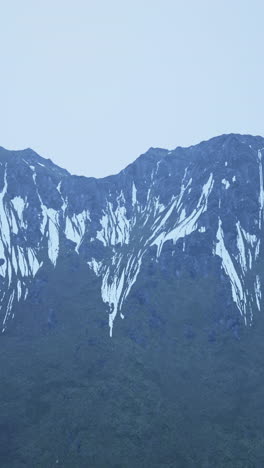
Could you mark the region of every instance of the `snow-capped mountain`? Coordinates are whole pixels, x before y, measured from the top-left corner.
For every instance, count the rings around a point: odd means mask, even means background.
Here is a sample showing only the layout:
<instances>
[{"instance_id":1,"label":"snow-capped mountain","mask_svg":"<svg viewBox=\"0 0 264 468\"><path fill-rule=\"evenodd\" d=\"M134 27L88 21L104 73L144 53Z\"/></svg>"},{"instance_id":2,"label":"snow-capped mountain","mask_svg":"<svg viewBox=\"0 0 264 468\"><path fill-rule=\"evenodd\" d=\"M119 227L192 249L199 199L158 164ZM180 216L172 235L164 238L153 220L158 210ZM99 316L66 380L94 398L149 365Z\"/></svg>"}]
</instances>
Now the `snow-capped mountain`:
<instances>
[{"instance_id":1,"label":"snow-capped mountain","mask_svg":"<svg viewBox=\"0 0 264 468\"><path fill-rule=\"evenodd\" d=\"M223 299L218 308L228 307L234 315L238 312L245 326L251 326L255 317L261 310L263 275L261 267L261 254L263 247L264 221L264 189L263 174L264 138L231 134L217 137L189 148L179 147L172 151L151 148L119 174L101 179L74 176L28 149L21 151L0 150L0 312L2 332L6 331L16 317L16 311L20 303L27 300L41 270L51 266L56 272L58 259L65 256L70 252L79 257L88 270L100 280L100 292L105 311L109 316L109 332L112 337L116 320L125 319L126 303L133 288L140 279L140 274L146 261L162 273L168 264L176 277L181 276L183 266L195 277L206 277L211 271L223 292Z\"/></svg>"}]
</instances>

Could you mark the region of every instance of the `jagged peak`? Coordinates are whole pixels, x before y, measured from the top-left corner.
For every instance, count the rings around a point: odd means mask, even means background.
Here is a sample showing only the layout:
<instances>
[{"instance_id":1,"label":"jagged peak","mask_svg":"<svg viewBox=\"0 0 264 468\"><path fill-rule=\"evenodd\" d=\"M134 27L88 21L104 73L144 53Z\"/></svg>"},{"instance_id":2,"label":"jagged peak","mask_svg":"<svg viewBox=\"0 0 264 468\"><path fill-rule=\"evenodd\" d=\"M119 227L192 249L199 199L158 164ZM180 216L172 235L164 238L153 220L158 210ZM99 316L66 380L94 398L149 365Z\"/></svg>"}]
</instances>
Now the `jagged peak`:
<instances>
[{"instance_id":1,"label":"jagged peak","mask_svg":"<svg viewBox=\"0 0 264 468\"><path fill-rule=\"evenodd\" d=\"M39 168L42 167L49 171L56 172L62 176L71 175L66 169L62 168L54 163L51 159L40 156L37 152L30 148L26 148L21 150L10 150L0 146L0 160L7 162L13 159L15 163L19 163L20 161L29 165L33 165Z\"/></svg>"}]
</instances>

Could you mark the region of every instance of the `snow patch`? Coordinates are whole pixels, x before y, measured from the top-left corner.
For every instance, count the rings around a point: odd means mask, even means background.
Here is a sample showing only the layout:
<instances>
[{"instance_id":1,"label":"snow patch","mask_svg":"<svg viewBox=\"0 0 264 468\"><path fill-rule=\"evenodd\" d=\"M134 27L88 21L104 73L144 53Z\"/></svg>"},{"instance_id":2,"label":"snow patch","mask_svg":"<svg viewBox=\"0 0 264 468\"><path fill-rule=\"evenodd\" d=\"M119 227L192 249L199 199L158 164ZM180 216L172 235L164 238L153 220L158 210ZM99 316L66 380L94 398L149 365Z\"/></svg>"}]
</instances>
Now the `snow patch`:
<instances>
[{"instance_id":1,"label":"snow patch","mask_svg":"<svg viewBox=\"0 0 264 468\"><path fill-rule=\"evenodd\" d=\"M228 180L224 178L225 179L222 179L221 183L222 181L222 183L225 187L225 189L228 189L230 186L230 184Z\"/></svg>"}]
</instances>

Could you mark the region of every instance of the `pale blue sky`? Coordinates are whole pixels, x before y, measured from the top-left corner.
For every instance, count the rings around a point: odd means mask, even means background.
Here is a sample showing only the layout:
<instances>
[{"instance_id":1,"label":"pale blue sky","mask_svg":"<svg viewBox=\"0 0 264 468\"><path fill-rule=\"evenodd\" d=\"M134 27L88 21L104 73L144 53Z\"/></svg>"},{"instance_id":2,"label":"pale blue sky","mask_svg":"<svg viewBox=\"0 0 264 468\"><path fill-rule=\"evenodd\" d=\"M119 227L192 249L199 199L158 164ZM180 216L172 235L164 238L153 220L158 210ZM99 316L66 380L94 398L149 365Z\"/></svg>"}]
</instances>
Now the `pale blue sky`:
<instances>
[{"instance_id":1,"label":"pale blue sky","mask_svg":"<svg viewBox=\"0 0 264 468\"><path fill-rule=\"evenodd\" d=\"M151 146L173 149L177 146L187 146L219 134L233 132L264 135L264 0L162 0L93 0L10 0L1 4L0 50L1 68L0 83L0 145L12 149L32 148L73 173L91 176L103 176L118 172Z\"/></svg>"}]
</instances>

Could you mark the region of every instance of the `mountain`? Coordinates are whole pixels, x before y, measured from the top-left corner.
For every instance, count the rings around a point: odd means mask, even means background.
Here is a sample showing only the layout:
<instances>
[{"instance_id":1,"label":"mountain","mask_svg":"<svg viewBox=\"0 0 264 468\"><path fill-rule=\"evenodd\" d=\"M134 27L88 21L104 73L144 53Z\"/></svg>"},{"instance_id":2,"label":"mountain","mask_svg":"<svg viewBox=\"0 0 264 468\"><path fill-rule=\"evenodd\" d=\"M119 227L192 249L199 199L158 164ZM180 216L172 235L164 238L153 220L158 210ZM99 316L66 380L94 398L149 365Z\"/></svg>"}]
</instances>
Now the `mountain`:
<instances>
[{"instance_id":1,"label":"mountain","mask_svg":"<svg viewBox=\"0 0 264 468\"><path fill-rule=\"evenodd\" d=\"M183 265L189 268L192 275L205 276L212 270L223 285L228 306L239 311L245 325L251 325L255 315L260 311L262 278L259 272L259 264L263 227L264 203L262 155L264 151L264 139L260 137L225 135L189 148L177 148L173 151L152 148L119 174L101 179L72 176L67 172L30 150L12 152L1 149L0 155L1 173L0 217L1 297L2 332L6 331L10 319L15 318L13 311L14 305L25 299L41 269L50 263L55 269L59 257L73 250L81 259L100 279L102 300L109 315L110 337L117 317L124 319L123 306L138 277L143 263L150 256L153 267L157 263L161 266L165 255L174 257L168 259L178 276Z\"/></svg>"},{"instance_id":2,"label":"mountain","mask_svg":"<svg viewBox=\"0 0 264 468\"><path fill-rule=\"evenodd\" d=\"M261 401L262 349L263 320L262 316L264 207L263 165L264 137L232 134L217 137L188 148L178 147L172 151L153 147L118 174L100 179L74 176L31 150L11 151L0 148L0 319L2 326L2 367L5 371L1 400L5 402L0 447L0 459L2 467L43 466L79 466L106 467L162 466L184 467L201 466L260 467L263 441L260 436L262 425L260 405L250 403L255 391L257 403ZM34 433L36 425L42 429L39 438ZM100 449L101 433L105 443L105 451ZM11 441L13 456L5 446ZM235 417L241 422L237 427L233 421ZM87 418L93 421L87 430ZM153 420L158 430L153 432Z\"/></svg>"}]
</instances>

